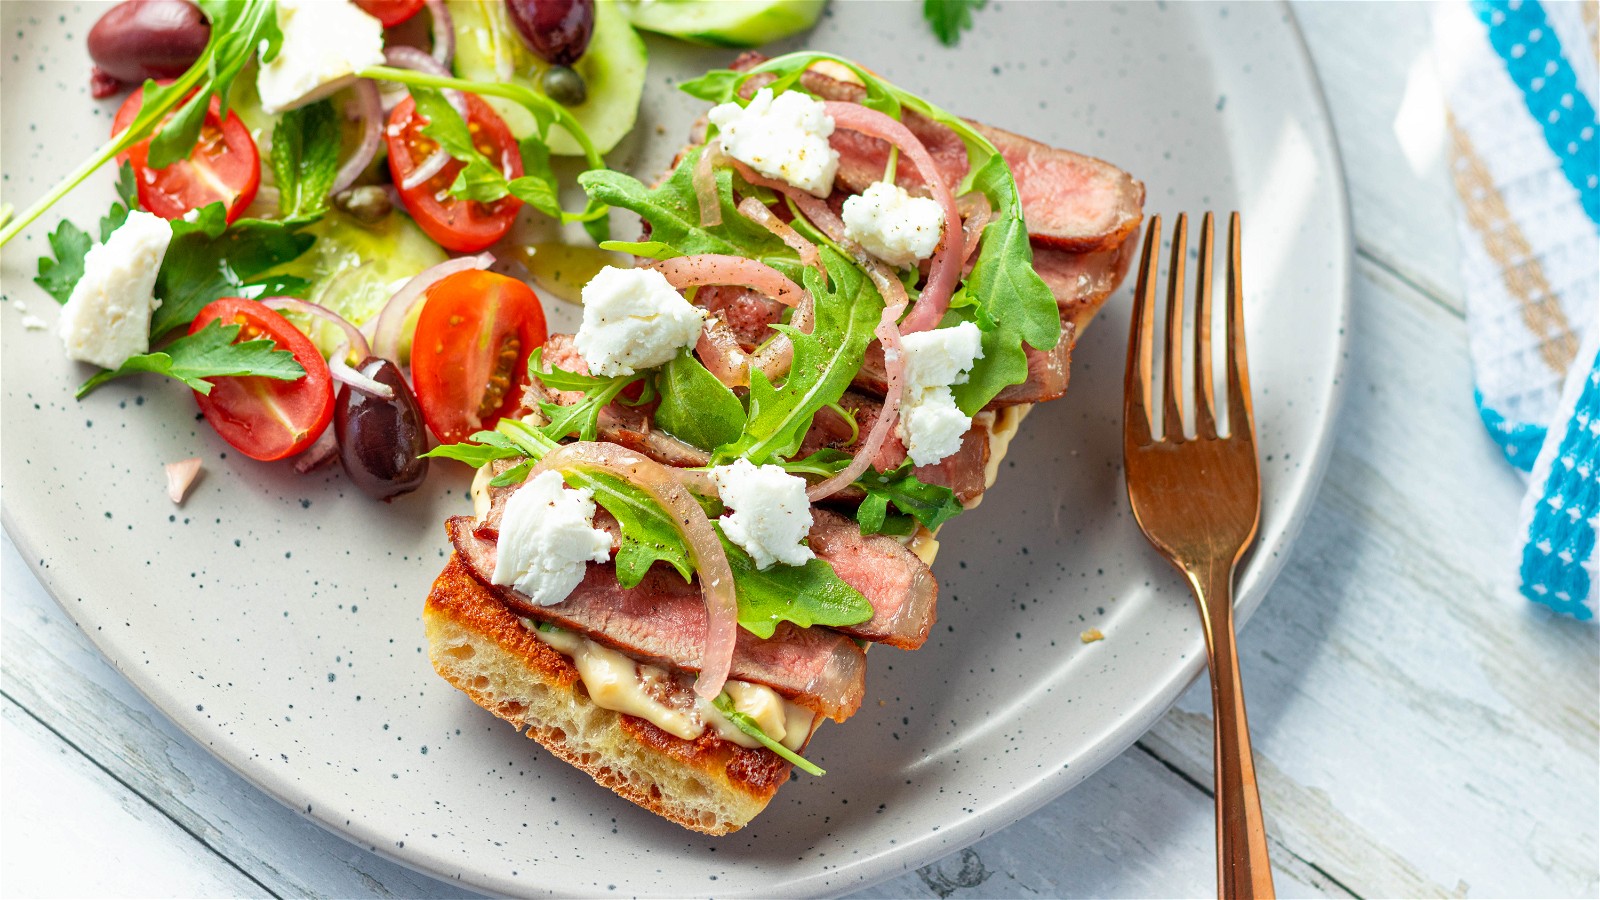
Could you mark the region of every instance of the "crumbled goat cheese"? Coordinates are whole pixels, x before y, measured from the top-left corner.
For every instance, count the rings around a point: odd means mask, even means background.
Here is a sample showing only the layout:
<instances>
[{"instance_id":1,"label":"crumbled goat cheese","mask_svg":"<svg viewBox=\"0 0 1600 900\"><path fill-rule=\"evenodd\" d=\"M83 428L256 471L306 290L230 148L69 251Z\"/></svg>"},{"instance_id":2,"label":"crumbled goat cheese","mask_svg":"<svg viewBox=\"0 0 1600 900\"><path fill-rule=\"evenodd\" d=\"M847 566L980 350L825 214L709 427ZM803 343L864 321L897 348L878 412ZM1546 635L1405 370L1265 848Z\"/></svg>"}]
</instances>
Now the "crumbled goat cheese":
<instances>
[{"instance_id":1,"label":"crumbled goat cheese","mask_svg":"<svg viewBox=\"0 0 1600 900\"><path fill-rule=\"evenodd\" d=\"M920 466L937 462L959 451L963 435L971 428L971 418L962 413L955 403L951 385L965 383L976 360L982 358L981 331L971 322L963 322L956 326L906 335L902 339L905 358L902 402L897 430L913 463Z\"/></svg>"},{"instance_id":2,"label":"crumbled goat cheese","mask_svg":"<svg viewBox=\"0 0 1600 900\"><path fill-rule=\"evenodd\" d=\"M496 563L492 579L495 584L513 586L539 605L551 605L563 601L583 579L587 562L607 562L614 542L606 531L591 527L596 510L591 491L568 489L559 472L545 471L526 483L508 498L500 526Z\"/></svg>"},{"instance_id":3,"label":"crumbled goat cheese","mask_svg":"<svg viewBox=\"0 0 1600 900\"><path fill-rule=\"evenodd\" d=\"M780 180L825 199L831 192L839 164L839 154L827 141L834 130L834 122L826 113L823 103L797 91L789 91L775 97L770 89L763 88L743 107L731 102L714 107L708 114L709 120L716 125L723 150L731 157L745 163L764 176Z\"/></svg>"},{"instance_id":4,"label":"crumbled goat cheese","mask_svg":"<svg viewBox=\"0 0 1600 900\"><path fill-rule=\"evenodd\" d=\"M350 84L361 69L385 64L383 27L380 21L351 3L333 0L277 0L276 15L283 38L278 55L271 62L261 65L257 78L257 88L263 110L273 115L323 98Z\"/></svg>"},{"instance_id":5,"label":"crumbled goat cheese","mask_svg":"<svg viewBox=\"0 0 1600 900\"><path fill-rule=\"evenodd\" d=\"M869 186L862 194L849 197L843 203L842 215L846 236L862 245L867 251L892 266L905 268L931 256L939 243L945 218L941 204L929 198L913 197L898 185L880 181Z\"/></svg>"},{"instance_id":6,"label":"crumbled goat cheese","mask_svg":"<svg viewBox=\"0 0 1600 900\"><path fill-rule=\"evenodd\" d=\"M148 352L151 312L161 304L153 295L156 279L172 236L171 226L165 219L136 209L105 243L91 248L84 257L84 272L61 312L58 328L69 357L113 370L132 356Z\"/></svg>"},{"instance_id":7,"label":"crumbled goat cheese","mask_svg":"<svg viewBox=\"0 0 1600 900\"><path fill-rule=\"evenodd\" d=\"M583 319L573 341L593 374L606 377L633 374L636 370L661 365L671 360L681 348L694 346L702 329L706 312L685 300L660 272L650 268L624 269L606 266L582 289Z\"/></svg>"},{"instance_id":8,"label":"crumbled goat cheese","mask_svg":"<svg viewBox=\"0 0 1600 900\"><path fill-rule=\"evenodd\" d=\"M806 481L774 465L753 466L748 460L739 459L731 465L711 468L710 475L717 486L722 503L733 511L720 519L727 538L750 554L759 569L764 569L776 562L794 566L802 565L816 555L801 542L808 534L812 521Z\"/></svg>"}]
</instances>

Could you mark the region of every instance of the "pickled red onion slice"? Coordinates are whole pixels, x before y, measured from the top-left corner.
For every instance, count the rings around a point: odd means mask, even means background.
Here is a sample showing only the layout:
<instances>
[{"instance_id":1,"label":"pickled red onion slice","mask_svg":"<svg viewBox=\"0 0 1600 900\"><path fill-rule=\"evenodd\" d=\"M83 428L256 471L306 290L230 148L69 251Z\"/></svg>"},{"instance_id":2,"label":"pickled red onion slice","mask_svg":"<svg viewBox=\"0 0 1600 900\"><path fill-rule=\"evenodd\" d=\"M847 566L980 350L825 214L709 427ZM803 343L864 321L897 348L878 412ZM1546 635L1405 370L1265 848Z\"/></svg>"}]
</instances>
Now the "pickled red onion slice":
<instances>
[{"instance_id":1,"label":"pickled red onion slice","mask_svg":"<svg viewBox=\"0 0 1600 900\"><path fill-rule=\"evenodd\" d=\"M700 254L657 261L650 266L660 272L674 288L681 290L689 287L709 285L737 285L751 288L787 306L794 307L799 306L806 294L804 290L792 280L772 267L753 259L723 254Z\"/></svg>"},{"instance_id":2,"label":"pickled red onion slice","mask_svg":"<svg viewBox=\"0 0 1600 900\"><path fill-rule=\"evenodd\" d=\"M825 101L825 110L838 127L881 139L898 148L917 168L943 210L945 221L944 238L933 257L928 278L915 307L900 328L904 333L911 333L936 328L943 317L959 280L965 255L965 238L958 224L962 221L952 191L926 147L904 124L883 113L855 103L839 101Z\"/></svg>"},{"instance_id":3,"label":"pickled red onion slice","mask_svg":"<svg viewBox=\"0 0 1600 900\"><path fill-rule=\"evenodd\" d=\"M574 468L607 473L645 490L666 512L683 539L701 587L707 614L706 632L695 693L710 700L720 695L731 668L738 626L737 600L731 568L716 532L701 506L679 480L677 472L647 457L614 444L595 442L577 442L563 445L545 455L531 475L546 470L563 471Z\"/></svg>"}]
</instances>

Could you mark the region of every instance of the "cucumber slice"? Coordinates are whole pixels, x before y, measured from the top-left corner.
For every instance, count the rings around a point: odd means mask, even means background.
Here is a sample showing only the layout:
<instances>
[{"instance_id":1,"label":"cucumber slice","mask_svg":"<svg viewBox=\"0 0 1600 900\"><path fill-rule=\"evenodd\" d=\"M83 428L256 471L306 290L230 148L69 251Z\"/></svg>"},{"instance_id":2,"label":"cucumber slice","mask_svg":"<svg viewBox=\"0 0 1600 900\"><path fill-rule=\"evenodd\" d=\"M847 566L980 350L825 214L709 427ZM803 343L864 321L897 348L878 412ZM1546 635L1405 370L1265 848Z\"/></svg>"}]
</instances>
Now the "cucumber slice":
<instances>
[{"instance_id":1,"label":"cucumber slice","mask_svg":"<svg viewBox=\"0 0 1600 900\"><path fill-rule=\"evenodd\" d=\"M733 48L750 48L793 35L812 28L826 4L826 0L629 0L626 5L632 22L638 28L668 35L697 44Z\"/></svg>"},{"instance_id":2,"label":"cucumber slice","mask_svg":"<svg viewBox=\"0 0 1600 900\"><path fill-rule=\"evenodd\" d=\"M586 81L587 101L571 110L601 153L609 152L633 128L644 86L647 61L647 49L616 0L597 0L595 26L589 48L573 68ZM459 76L469 80L516 83L542 92L541 77L548 65L529 50L506 15L503 0L447 0L456 36L455 72ZM534 133L535 123L531 113L512 101L487 96L483 98L501 114L514 135L520 139ZM560 155L582 155L578 144L558 128L551 128L550 151Z\"/></svg>"},{"instance_id":3,"label":"cucumber slice","mask_svg":"<svg viewBox=\"0 0 1600 900\"><path fill-rule=\"evenodd\" d=\"M365 226L333 208L323 218L307 227L306 232L316 236L316 242L305 255L274 270L274 274L289 274L309 279L313 283L305 299L327 308L359 326L374 317L399 287L421 272L448 259L447 255L407 216L397 210L377 226ZM326 354L343 339L343 332L318 320L314 322L296 321Z\"/></svg>"}]
</instances>

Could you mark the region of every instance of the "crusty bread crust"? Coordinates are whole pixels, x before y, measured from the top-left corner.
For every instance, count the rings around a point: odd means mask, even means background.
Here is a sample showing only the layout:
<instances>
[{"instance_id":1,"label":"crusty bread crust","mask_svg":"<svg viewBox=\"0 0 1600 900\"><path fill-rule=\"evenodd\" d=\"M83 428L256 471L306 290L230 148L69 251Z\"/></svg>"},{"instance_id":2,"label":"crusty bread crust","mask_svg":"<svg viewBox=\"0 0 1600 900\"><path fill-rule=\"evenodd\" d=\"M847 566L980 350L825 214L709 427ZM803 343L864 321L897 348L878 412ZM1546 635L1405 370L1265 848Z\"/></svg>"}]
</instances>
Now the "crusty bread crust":
<instances>
[{"instance_id":1,"label":"crusty bread crust","mask_svg":"<svg viewBox=\"0 0 1600 900\"><path fill-rule=\"evenodd\" d=\"M435 582L426 601L423 617L435 671L482 706L565 760L631 802L693 830L717 836L739 829L761 811L789 774L791 766L766 749L751 750L723 740L710 731L695 741L682 740L639 718L600 707L591 701L572 662L535 636L477 579L455 554Z\"/></svg>"},{"instance_id":2,"label":"crusty bread crust","mask_svg":"<svg viewBox=\"0 0 1600 900\"><path fill-rule=\"evenodd\" d=\"M710 731L694 741L682 740L637 717L602 708L591 701L571 660L533 635L474 575L454 552L429 592L423 616L435 671L477 703L624 798L689 829L719 836L742 828L762 810L789 775L791 766L769 751L747 749L723 740ZM985 474L989 486L1029 406L1001 409L991 435L991 463ZM929 533L919 553L931 566L938 544ZM474 485L474 496L485 501L487 478L480 477Z\"/></svg>"}]
</instances>

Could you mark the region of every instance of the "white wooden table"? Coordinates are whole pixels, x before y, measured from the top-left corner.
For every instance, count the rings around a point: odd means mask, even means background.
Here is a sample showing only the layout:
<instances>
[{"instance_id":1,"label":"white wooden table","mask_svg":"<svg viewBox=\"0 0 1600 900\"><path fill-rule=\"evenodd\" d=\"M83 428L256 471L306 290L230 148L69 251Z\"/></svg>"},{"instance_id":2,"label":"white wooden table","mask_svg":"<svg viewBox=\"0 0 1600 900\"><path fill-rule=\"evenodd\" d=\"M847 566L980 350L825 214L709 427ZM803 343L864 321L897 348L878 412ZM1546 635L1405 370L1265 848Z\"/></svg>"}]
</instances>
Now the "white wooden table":
<instances>
[{"instance_id":1,"label":"white wooden table","mask_svg":"<svg viewBox=\"0 0 1600 900\"><path fill-rule=\"evenodd\" d=\"M1326 484L1273 594L1242 635L1242 660L1278 888L1284 896L1593 896L1600 892L1600 632L1505 599L1512 555L1509 533L1523 486L1479 428L1472 401L1440 111L1433 81L1426 6L1299 3L1295 6L1330 99L1349 177L1358 246L1347 399ZM453 896L468 892L402 868L317 827L258 791L174 728L99 656L32 578L7 537L0 552L4 625L0 677L0 894L19 897L128 895ZM1132 749L1080 786L1016 825L925 868L863 892L860 897L1185 896L1214 892L1209 702L1202 682Z\"/></svg>"}]
</instances>

